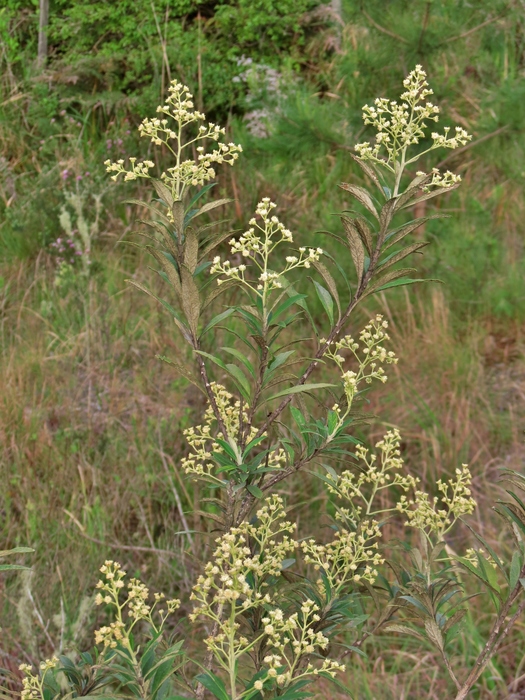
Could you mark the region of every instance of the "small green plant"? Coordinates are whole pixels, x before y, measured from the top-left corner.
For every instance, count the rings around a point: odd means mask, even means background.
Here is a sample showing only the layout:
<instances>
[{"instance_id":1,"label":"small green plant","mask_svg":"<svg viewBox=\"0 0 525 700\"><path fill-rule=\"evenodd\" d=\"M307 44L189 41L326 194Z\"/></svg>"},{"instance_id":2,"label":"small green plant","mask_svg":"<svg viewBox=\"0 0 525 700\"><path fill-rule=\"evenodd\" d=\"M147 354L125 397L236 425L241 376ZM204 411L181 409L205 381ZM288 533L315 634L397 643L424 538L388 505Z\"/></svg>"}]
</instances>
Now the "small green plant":
<instances>
[{"instance_id":1,"label":"small green plant","mask_svg":"<svg viewBox=\"0 0 525 700\"><path fill-rule=\"evenodd\" d=\"M214 222L197 225L197 218L226 203L224 199L201 204L216 164L236 162L239 146L219 143L224 132L195 111L188 89L175 82L157 120L145 119L139 131L155 145L168 147L176 162L158 179L151 178L152 161L106 162L114 177L151 179L159 200L144 204L151 212L147 245L168 292L161 297L134 280L132 284L154 297L168 310L194 357L194 366L166 360L204 392L208 403L201 424L185 430L189 451L182 465L188 475L211 490L202 505L219 536L193 588L189 618L197 644L190 648L171 631L170 620L180 602L150 595L143 582L127 578L117 563L105 562L96 600L112 618L94 634L101 653L92 663L82 656L83 672L56 658L44 663L39 674L25 666L24 698L61 697L64 676L70 693L82 677L96 678L91 695L162 699L212 696L220 700L298 699L312 697L312 684L321 677L344 687L342 674L365 645L384 632L413 636L437 648L458 700L466 697L525 608L525 505L516 495L498 506L516 539L512 560L507 562L476 534L481 547L458 556L447 543L448 532L475 508L468 466L458 467L452 477L437 481L435 497L421 489L417 475L406 472L401 455L399 431L389 430L373 451L358 441L354 429L365 421L359 405L374 382L387 382L389 367L398 361L388 346L388 322L378 314L355 337L346 332L350 316L360 302L378 292L420 281L398 265L425 245L402 241L428 219L408 220L410 208L459 187L458 175L409 171L423 154L439 147L456 148L470 138L460 127L455 136L431 134L432 146L418 151L428 120L436 121L439 108L425 101L431 92L419 65L405 80L401 102L381 100L364 109L364 121L377 129L374 145L359 144L357 160L373 190L353 184L340 185L355 199L357 210L341 215L342 235L334 234L356 270L350 275L346 259L323 248L294 247L294 236L275 215L276 205L264 197L244 233L237 237ZM330 536L320 541L302 525L299 533L278 490L280 483L308 469L325 485L333 508ZM461 620L468 610L467 580L481 583L495 609L490 635L470 672L453 667L453 651ZM315 323L308 305L313 291L326 313L322 329ZM302 339L295 330L309 324L312 338ZM227 240L232 257L215 250ZM510 474L515 486L522 488L524 481Z\"/></svg>"}]
</instances>

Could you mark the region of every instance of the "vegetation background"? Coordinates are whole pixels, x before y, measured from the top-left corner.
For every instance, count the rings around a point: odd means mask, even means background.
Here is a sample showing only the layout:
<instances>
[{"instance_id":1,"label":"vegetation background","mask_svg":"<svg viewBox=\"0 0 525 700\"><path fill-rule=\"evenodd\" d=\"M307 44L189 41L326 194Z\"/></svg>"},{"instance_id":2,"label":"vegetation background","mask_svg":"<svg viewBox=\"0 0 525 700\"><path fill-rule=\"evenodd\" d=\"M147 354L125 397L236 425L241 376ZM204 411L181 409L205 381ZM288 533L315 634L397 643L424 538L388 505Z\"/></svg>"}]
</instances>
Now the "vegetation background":
<instances>
[{"instance_id":1,"label":"vegetation background","mask_svg":"<svg viewBox=\"0 0 525 700\"><path fill-rule=\"evenodd\" d=\"M468 147L443 156L442 163L462 174L465 183L438 205L451 219L431 221L416 235L430 243L419 265L420 276L442 280L388 295L360 310L355 325L377 310L388 316L399 364L396 377L373 396L369 411L376 416L361 437L371 442L389 426L401 427L406 461L427 487L465 461L472 467L484 538L500 540L499 523L490 514L501 466L523 470L525 270L525 3L521 0L393 0L323 4L315 0L50 0L47 48L39 40L39 3L35 0L4 0L0 12L0 536L1 548L33 546L32 573L0 578L0 665L11 669L72 643L89 647L97 617L90 598L99 565L109 555L148 581L152 588L179 595L191 587L193 573L184 530L201 528L200 516L185 516L199 501L199 492L183 479L178 464L186 452L181 430L199 420L202 398L155 355L177 356L180 348L172 321L147 298L125 285L125 278L147 278L149 286L159 285L139 250L121 243L130 239L141 212L124 200L142 195L137 184L110 184L102 161L148 152L135 131L143 117L152 113L173 77L187 83L210 118L227 126L233 140L245 149L236 167L221 176L213 196L235 196L229 212L235 229L242 228L262 195L279 204L279 216L305 246L325 240L315 231L339 229L336 214L350 205L337 183L361 178L349 155L365 134L360 108L376 96L395 96L402 79L418 62L424 65L445 119L475 135ZM435 698L444 693L433 650L414 656L420 641L366 648L369 657L357 660L351 681L360 698ZM523 622L484 678L478 697L525 697ZM316 481L301 478L287 496L299 521L310 505L323 499ZM480 638L467 619L462 645L465 663L477 654Z\"/></svg>"}]
</instances>

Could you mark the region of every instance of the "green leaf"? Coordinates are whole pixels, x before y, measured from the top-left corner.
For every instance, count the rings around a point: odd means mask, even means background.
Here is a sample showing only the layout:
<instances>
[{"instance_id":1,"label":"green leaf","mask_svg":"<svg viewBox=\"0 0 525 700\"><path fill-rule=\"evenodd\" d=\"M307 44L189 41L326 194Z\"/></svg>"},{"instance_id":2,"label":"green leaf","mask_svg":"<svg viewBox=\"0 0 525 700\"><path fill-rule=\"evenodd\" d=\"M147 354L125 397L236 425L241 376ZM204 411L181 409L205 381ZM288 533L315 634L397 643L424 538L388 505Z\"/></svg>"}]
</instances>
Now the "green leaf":
<instances>
[{"instance_id":1,"label":"green leaf","mask_svg":"<svg viewBox=\"0 0 525 700\"><path fill-rule=\"evenodd\" d=\"M181 303L183 310L193 335L197 337L198 324L201 308L200 294L192 273L186 265L182 263L181 268L181 283L182 288Z\"/></svg>"},{"instance_id":2,"label":"green leaf","mask_svg":"<svg viewBox=\"0 0 525 700\"><path fill-rule=\"evenodd\" d=\"M199 238L197 232L191 228L185 230L184 253L184 263L192 274L194 274L196 269L199 257L198 253L199 251Z\"/></svg>"},{"instance_id":3,"label":"green leaf","mask_svg":"<svg viewBox=\"0 0 525 700\"><path fill-rule=\"evenodd\" d=\"M205 352L201 350L195 350L196 353L201 355L207 358L222 369L226 371L227 371L227 368L224 362L219 358L215 356Z\"/></svg>"},{"instance_id":4,"label":"green leaf","mask_svg":"<svg viewBox=\"0 0 525 700\"><path fill-rule=\"evenodd\" d=\"M331 676L328 672L320 671L319 675L323 677L335 685L345 694L350 697L355 697L346 686L340 681L336 678ZM361 652L362 656L364 654ZM366 655L365 656L366 659Z\"/></svg>"},{"instance_id":5,"label":"green leaf","mask_svg":"<svg viewBox=\"0 0 525 700\"><path fill-rule=\"evenodd\" d=\"M209 183L196 192L190 200L188 204L188 211L192 208L194 204L206 194L214 187L216 186L216 183Z\"/></svg>"},{"instance_id":6,"label":"green leaf","mask_svg":"<svg viewBox=\"0 0 525 700\"><path fill-rule=\"evenodd\" d=\"M251 393L250 386L248 381L246 377L242 371L238 366L231 364L226 364L225 367L235 381L235 383L238 389L247 403L250 403Z\"/></svg>"},{"instance_id":7,"label":"green leaf","mask_svg":"<svg viewBox=\"0 0 525 700\"><path fill-rule=\"evenodd\" d=\"M217 233L210 236L206 239L199 253L199 260L203 260L209 253L221 243L228 238L232 237L232 231L223 232ZM216 222L215 226L226 222L222 222Z\"/></svg>"},{"instance_id":8,"label":"green leaf","mask_svg":"<svg viewBox=\"0 0 525 700\"><path fill-rule=\"evenodd\" d=\"M151 181L158 195L164 202L168 208L173 207L174 201L171 191L161 180L153 179L152 177Z\"/></svg>"},{"instance_id":9,"label":"green leaf","mask_svg":"<svg viewBox=\"0 0 525 700\"><path fill-rule=\"evenodd\" d=\"M229 198L224 198L222 199L216 200L209 202L205 204L201 207L197 211L192 218L195 218L218 207L223 206L234 201L233 199Z\"/></svg>"},{"instance_id":10,"label":"green leaf","mask_svg":"<svg viewBox=\"0 0 525 700\"><path fill-rule=\"evenodd\" d=\"M519 552L515 551L513 554L511 564L509 578L509 589L512 591L516 586L518 582L519 576L522 566L521 561L521 557Z\"/></svg>"},{"instance_id":11,"label":"green leaf","mask_svg":"<svg viewBox=\"0 0 525 700\"><path fill-rule=\"evenodd\" d=\"M250 484L246 486L247 491L252 495L257 498L260 499L264 498L264 494L262 490L257 486L252 484Z\"/></svg>"},{"instance_id":12,"label":"green leaf","mask_svg":"<svg viewBox=\"0 0 525 700\"><path fill-rule=\"evenodd\" d=\"M342 189L347 191L377 219L379 220L379 216L371 196L364 188L346 183L343 183L338 186Z\"/></svg>"},{"instance_id":13,"label":"green leaf","mask_svg":"<svg viewBox=\"0 0 525 700\"><path fill-rule=\"evenodd\" d=\"M318 297L326 312L330 323L331 328L334 324L333 301L331 294L324 287L314 280L312 280Z\"/></svg>"},{"instance_id":14,"label":"green leaf","mask_svg":"<svg viewBox=\"0 0 525 700\"><path fill-rule=\"evenodd\" d=\"M256 375L252 364L249 360L245 355L235 348L225 346L221 349L230 354L240 361L246 368L255 380Z\"/></svg>"},{"instance_id":15,"label":"green leaf","mask_svg":"<svg viewBox=\"0 0 525 700\"><path fill-rule=\"evenodd\" d=\"M182 322L179 312L174 309L168 302L162 299L149 290L148 288L134 280L127 279L126 282L135 287L155 300L166 308L176 321L178 326L187 341L191 341L191 335L189 334L189 330Z\"/></svg>"},{"instance_id":16,"label":"green leaf","mask_svg":"<svg viewBox=\"0 0 525 700\"><path fill-rule=\"evenodd\" d=\"M299 428L301 432L305 430L307 426L307 423L301 411L297 408L293 406L290 406L290 411L292 416Z\"/></svg>"},{"instance_id":17,"label":"green leaf","mask_svg":"<svg viewBox=\"0 0 525 700\"><path fill-rule=\"evenodd\" d=\"M407 283L406 280L410 281L412 277L406 277L404 276L411 272L415 272L414 267L405 267L400 270L391 270L378 279L376 279L374 283L368 287L363 295L363 298L375 293L393 286L394 287L400 286ZM394 280L398 280L397 284L391 284Z\"/></svg>"},{"instance_id":18,"label":"green leaf","mask_svg":"<svg viewBox=\"0 0 525 700\"><path fill-rule=\"evenodd\" d=\"M397 252L392 254L383 260L378 267L378 271L382 271L402 260L414 253L427 246L429 242L420 242L408 246Z\"/></svg>"},{"instance_id":19,"label":"green leaf","mask_svg":"<svg viewBox=\"0 0 525 700\"><path fill-rule=\"evenodd\" d=\"M279 366L283 365L290 356L295 353L295 349L290 351L287 351L277 354L269 365L267 371L273 373Z\"/></svg>"},{"instance_id":20,"label":"green leaf","mask_svg":"<svg viewBox=\"0 0 525 700\"><path fill-rule=\"evenodd\" d=\"M291 306L294 304L298 304L299 301L307 298L307 295L303 294L295 294L279 304L269 315L268 320L270 323L280 315Z\"/></svg>"},{"instance_id":21,"label":"green leaf","mask_svg":"<svg viewBox=\"0 0 525 700\"><path fill-rule=\"evenodd\" d=\"M200 674L196 677L196 681L203 685L208 690L212 693L217 700L231 700L229 695L222 680L209 670L207 673Z\"/></svg>"},{"instance_id":22,"label":"green leaf","mask_svg":"<svg viewBox=\"0 0 525 700\"><path fill-rule=\"evenodd\" d=\"M335 301L338 311L338 321L341 316L341 309L339 297L336 283L331 274L328 270L324 264L319 261L313 261L313 266L319 273L323 278L327 286L330 293Z\"/></svg>"},{"instance_id":23,"label":"green leaf","mask_svg":"<svg viewBox=\"0 0 525 700\"><path fill-rule=\"evenodd\" d=\"M159 264L166 275L168 283L173 287L178 298L180 298L182 294L182 287L181 287L179 274L173 263L167 258L165 253L149 245L143 247L148 251L148 252Z\"/></svg>"},{"instance_id":24,"label":"green leaf","mask_svg":"<svg viewBox=\"0 0 525 700\"><path fill-rule=\"evenodd\" d=\"M8 550L0 550L0 558L11 555L20 554L33 553L36 551L32 548L26 547L18 547Z\"/></svg>"},{"instance_id":25,"label":"green leaf","mask_svg":"<svg viewBox=\"0 0 525 700\"><path fill-rule=\"evenodd\" d=\"M360 287L364 274L364 268L365 256L363 243L355 225L354 221L345 217L341 218L346 234L352 258L357 274L357 287Z\"/></svg>"},{"instance_id":26,"label":"green leaf","mask_svg":"<svg viewBox=\"0 0 525 700\"><path fill-rule=\"evenodd\" d=\"M324 383L313 383L311 384L306 384L294 386L280 392L266 399L266 402L282 397L287 396L293 394L311 391L318 389L334 387L338 385L334 384Z\"/></svg>"},{"instance_id":27,"label":"green leaf","mask_svg":"<svg viewBox=\"0 0 525 700\"><path fill-rule=\"evenodd\" d=\"M234 308L230 308L225 311L217 315L213 318L211 320L205 327L200 334L200 339L210 330L219 323L220 323L234 313L235 309Z\"/></svg>"},{"instance_id":28,"label":"green leaf","mask_svg":"<svg viewBox=\"0 0 525 700\"><path fill-rule=\"evenodd\" d=\"M437 188L411 201L399 208L403 209L408 207L412 207L418 203L431 199L442 194L451 192L459 187L460 183L457 183L449 187Z\"/></svg>"},{"instance_id":29,"label":"green leaf","mask_svg":"<svg viewBox=\"0 0 525 700\"><path fill-rule=\"evenodd\" d=\"M350 156L357 164L363 171L374 183L379 190L383 193L383 188L377 175L372 165L355 155L350 152Z\"/></svg>"},{"instance_id":30,"label":"green leaf","mask_svg":"<svg viewBox=\"0 0 525 700\"><path fill-rule=\"evenodd\" d=\"M408 635L413 636L422 641L426 638L418 631L412 628L405 625L399 624L392 624L382 628L386 632L394 632Z\"/></svg>"}]
</instances>

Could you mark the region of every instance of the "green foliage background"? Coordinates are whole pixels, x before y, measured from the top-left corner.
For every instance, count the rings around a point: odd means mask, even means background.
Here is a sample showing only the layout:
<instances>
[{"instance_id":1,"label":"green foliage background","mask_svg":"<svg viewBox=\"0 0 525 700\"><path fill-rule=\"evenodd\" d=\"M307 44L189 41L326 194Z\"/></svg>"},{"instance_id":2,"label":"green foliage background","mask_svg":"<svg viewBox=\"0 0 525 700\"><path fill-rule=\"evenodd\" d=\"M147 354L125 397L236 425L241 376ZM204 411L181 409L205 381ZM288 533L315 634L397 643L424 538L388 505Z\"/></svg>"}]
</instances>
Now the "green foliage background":
<instances>
[{"instance_id":1,"label":"green foliage background","mask_svg":"<svg viewBox=\"0 0 525 700\"><path fill-rule=\"evenodd\" d=\"M43 70L37 68L38 1L4 0L0 9L0 386L0 482L7 485L0 495L2 550L24 544L35 548L33 589L44 620L53 619L63 602L70 629L102 557L117 550L137 572L146 571L153 587L168 589L186 586L185 573L172 561L158 560L151 547L173 551L173 524L180 525L171 484L159 453L176 465L185 449L180 431L200 417L203 408L184 382L153 356L179 352L172 324L146 300L123 292L124 278L149 274L139 254L115 244L129 234L138 213L121 201L137 194L135 186L109 184L102 161L147 152L147 144L136 138L136 125L154 110L172 77L187 83L209 117L227 125L231 139L244 145L244 156L219 182L214 195L237 197L229 212L236 228L243 228L260 198L267 195L279 204L279 216L304 245L327 243L318 231L339 227L335 214L351 205L337 185L362 178L349 157L355 143L368 138L361 119L361 106L379 96L396 97L402 78L419 62L425 67L446 125L462 124L474 137L468 148L447 158L445 167L463 174L464 184L439 204L450 219L430 222L418 236L429 241L417 274L442 280L440 289L427 285L387 297L403 374L370 407L387 424L404 428L406 459L430 483L463 461L472 463L480 493L494 465L522 460L523 324L525 316L524 186L525 180L525 19L521 0L411 0L344 0L340 19L331 7L312 0L237 0L228 2L156 0L110 1L50 0L49 57ZM61 289L54 285L56 267L49 245L62 233L58 221L65 192L76 188L87 197L103 192L102 234L93 251L94 333L91 376L86 368L82 306L73 284ZM30 655L49 648L49 640L39 624L24 629L24 617L15 613L17 600L27 601L15 576L7 579L8 596L3 599L7 649L16 651L19 638ZM386 690L372 658L360 679L363 697L399 697L398 690ZM233 80L246 71L242 56L280 75L277 95L254 78ZM267 110L267 138L253 136L245 117L255 110ZM297 484L296 508L319 497L314 485L306 479ZM423 671L407 683L409 697L424 697L430 683ZM388 657L387 672L411 673L411 662ZM93 378L97 403L93 415L85 397L89 375ZM187 510L200 495L177 482ZM465 658L475 652L474 630L464 641ZM494 680L486 679L482 697L494 698Z\"/></svg>"}]
</instances>

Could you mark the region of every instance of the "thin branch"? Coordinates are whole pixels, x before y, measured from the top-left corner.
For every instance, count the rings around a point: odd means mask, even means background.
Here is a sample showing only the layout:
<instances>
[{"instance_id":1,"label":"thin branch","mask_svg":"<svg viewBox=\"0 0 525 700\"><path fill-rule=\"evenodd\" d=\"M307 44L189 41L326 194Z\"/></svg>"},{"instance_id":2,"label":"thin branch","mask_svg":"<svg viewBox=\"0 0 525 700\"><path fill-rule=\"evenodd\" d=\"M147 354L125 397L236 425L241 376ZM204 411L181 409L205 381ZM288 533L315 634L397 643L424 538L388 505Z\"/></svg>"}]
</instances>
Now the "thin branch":
<instances>
[{"instance_id":1,"label":"thin branch","mask_svg":"<svg viewBox=\"0 0 525 700\"><path fill-rule=\"evenodd\" d=\"M159 548L125 545L118 543L107 542L88 535L79 527L80 535L85 539L108 548L125 550L130 551L137 551L158 554L164 554L173 557L178 556L175 552Z\"/></svg>"},{"instance_id":2,"label":"thin branch","mask_svg":"<svg viewBox=\"0 0 525 700\"><path fill-rule=\"evenodd\" d=\"M458 40L465 38L470 35L476 32L482 28L500 19L505 15L502 14L487 20L473 28L455 36L449 38L443 41L440 45L443 45Z\"/></svg>"},{"instance_id":3,"label":"thin branch","mask_svg":"<svg viewBox=\"0 0 525 700\"><path fill-rule=\"evenodd\" d=\"M400 36L380 25L363 9L362 8L362 13L375 28L379 31L403 43L408 44L408 40Z\"/></svg>"},{"instance_id":4,"label":"thin branch","mask_svg":"<svg viewBox=\"0 0 525 700\"><path fill-rule=\"evenodd\" d=\"M196 352L197 360L199 366L199 370L208 398L218 424L219 428L225 439L228 440L228 434L217 404L216 399L211 387L211 383L208 376L206 366L202 357L198 352L199 348L198 341L194 339L193 344L193 348Z\"/></svg>"},{"instance_id":5,"label":"thin branch","mask_svg":"<svg viewBox=\"0 0 525 700\"><path fill-rule=\"evenodd\" d=\"M521 602L516 612L509 621L503 630L501 630L513 604L523 590L522 585L518 579L518 582L506 601L503 606L494 623L488 639L484 647L478 656L474 666L461 687L455 699L456 700L464 700L467 696L471 689L482 673L503 639L507 636L511 628L522 613L525 608L525 601ZM519 578L525 577L525 565L520 572Z\"/></svg>"}]
</instances>

